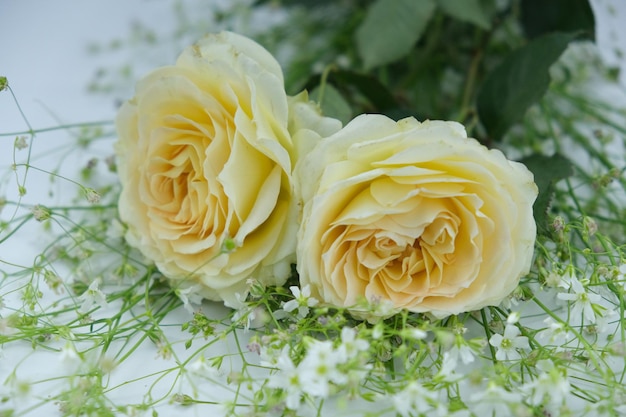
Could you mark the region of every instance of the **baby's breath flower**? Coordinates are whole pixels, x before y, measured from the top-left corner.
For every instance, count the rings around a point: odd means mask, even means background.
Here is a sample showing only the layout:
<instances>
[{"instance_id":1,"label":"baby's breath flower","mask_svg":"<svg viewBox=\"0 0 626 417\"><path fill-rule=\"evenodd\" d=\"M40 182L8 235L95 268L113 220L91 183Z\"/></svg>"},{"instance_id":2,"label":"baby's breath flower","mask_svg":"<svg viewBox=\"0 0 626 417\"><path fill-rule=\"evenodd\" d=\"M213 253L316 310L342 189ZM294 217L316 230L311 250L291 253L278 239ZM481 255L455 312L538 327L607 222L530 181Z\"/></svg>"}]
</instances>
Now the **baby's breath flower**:
<instances>
[{"instance_id":1,"label":"baby's breath flower","mask_svg":"<svg viewBox=\"0 0 626 417\"><path fill-rule=\"evenodd\" d=\"M617 282L621 283L625 291L626 291L626 263L622 263L617 269L617 273L615 278Z\"/></svg>"},{"instance_id":2,"label":"baby's breath flower","mask_svg":"<svg viewBox=\"0 0 626 417\"><path fill-rule=\"evenodd\" d=\"M396 412L403 417L409 417L424 414L433 411L433 406L437 401L437 397L436 393L424 387L419 383L415 381L412 381L401 391L393 395L392 399Z\"/></svg>"},{"instance_id":3,"label":"baby's breath flower","mask_svg":"<svg viewBox=\"0 0 626 417\"><path fill-rule=\"evenodd\" d=\"M296 410L300 404L305 381L301 378L299 369L296 368L289 354L289 348L287 345L277 358L276 365L278 372L270 376L267 385L271 388L277 388L282 389L285 394L285 403L286 407L292 410Z\"/></svg>"},{"instance_id":4,"label":"baby's breath flower","mask_svg":"<svg viewBox=\"0 0 626 417\"><path fill-rule=\"evenodd\" d=\"M341 343L337 349L338 361L339 363L343 363L347 362L358 355L360 352L367 351L369 344L366 340L358 338L356 329L347 327L343 327L341 334Z\"/></svg>"},{"instance_id":5,"label":"baby's breath flower","mask_svg":"<svg viewBox=\"0 0 626 417\"><path fill-rule=\"evenodd\" d=\"M202 302L203 297L199 295L199 285L192 285L185 288L176 288L174 292L180 298L183 303L183 307L190 313L192 314L199 309Z\"/></svg>"},{"instance_id":6,"label":"baby's breath flower","mask_svg":"<svg viewBox=\"0 0 626 417\"><path fill-rule=\"evenodd\" d=\"M448 382L454 382L462 378L464 375L456 373L457 365L457 357L453 356L449 351L443 353L441 362L441 366L435 377L435 380L442 380Z\"/></svg>"},{"instance_id":7,"label":"baby's breath flower","mask_svg":"<svg viewBox=\"0 0 626 417\"><path fill-rule=\"evenodd\" d=\"M455 364L460 358L464 365L471 363L475 360L473 350L461 335L456 335L455 341L453 345L448 352L450 359L455 361Z\"/></svg>"},{"instance_id":8,"label":"baby's breath flower","mask_svg":"<svg viewBox=\"0 0 626 417\"><path fill-rule=\"evenodd\" d=\"M79 313L84 314L90 311L95 304L96 304L102 308L108 307L105 294L101 291L99 287L100 283L100 279L95 279L89 286L87 290L77 299L81 301L81 305L78 310Z\"/></svg>"},{"instance_id":9,"label":"baby's breath flower","mask_svg":"<svg viewBox=\"0 0 626 417\"><path fill-rule=\"evenodd\" d=\"M521 402L522 398L521 394L510 392L499 386L495 382L490 382L486 390L476 392L469 397L469 400L471 404L471 409L476 416L507 416L511 415L510 405L515 405Z\"/></svg>"},{"instance_id":10,"label":"baby's breath flower","mask_svg":"<svg viewBox=\"0 0 626 417\"><path fill-rule=\"evenodd\" d=\"M513 360L518 359L521 357L517 349L524 349L529 347L528 342L528 338L524 336L520 336L520 331L518 327L507 323L504 330L504 336L497 333L492 335L488 342L493 346L497 348L496 357L497 360Z\"/></svg>"},{"instance_id":11,"label":"baby's breath flower","mask_svg":"<svg viewBox=\"0 0 626 417\"><path fill-rule=\"evenodd\" d=\"M506 321L507 324L512 325L518 323L520 319L520 313L515 311L509 314Z\"/></svg>"},{"instance_id":12,"label":"baby's breath flower","mask_svg":"<svg viewBox=\"0 0 626 417\"><path fill-rule=\"evenodd\" d=\"M334 350L331 341L321 341L315 340L308 348L304 358L298 367L302 378L306 383L303 389L308 394L324 398L330 394L330 383L344 384L347 380L347 376L336 367L340 362L340 356Z\"/></svg>"},{"instance_id":13,"label":"baby's breath flower","mask_svg":"<svg viewBox=\"0 0 626 417\"><path fill-rule=\"evenodd\" d=\"M212 366L212 364L208 361L206 359L204 355L199 355L197 359L190 364L188 368L191 373L201 376L211 378L220 376L219 370Z\"/></svg>"},{"instance_id":14,"label":"baby's breath flower","mask_svg":"<svg viewBox=\"0 0 626 417\"><path fill-rule=\"evenodd\" d=\"M545 329L538 332L537 337L540 340L547 340L551 344L555 345L559 347L566 343L567 341L571 340L572 336L570 332L566 329L564 324L560 322L555 322L550 316L543 321L548 327Z\"/></svg>"},{"instance_id":15,"label":"baby's breath flower","mask_svg":"<svg viewBox=\"0 0 626 417\"><path fill-rule=\"evenodd\" d=\"M89 187L83 189L85 196L85 197L89 203L95 204L99 202L101 197L99 193L95 190L92 188L87 188Z\"/></svg>"},{"instance_id":16,"label":"baby's breath flower","mask_svg":"<svg viewBox=\"0 0 626 417\"><path fill-rule=\"evenodd\" d=\"M51 213L49 209L46 207L38 204L33 207L31 211L34 217L37 221L44 221L50 218Z\"/></svg>"},{"instance_id":17,"label":"baby's breath flower","mask_svg":"<svg viewBox=\"0 0 626 417\"><path fill-rule=\"evenodd\" d=\"M67 341L64 347L60 349L60 358L61 362L68 363L75 363L81 360L72 342Z\"/></svg>"},{"instance_id":18,"label":"baby's breath flower","mask_svg":"<svg viewBox=\"0 0 626 417\"><path fill-rule=\"evenodd\" d=\"M402 336L409 339L416 340L422 340L426 338L427 336L427 332L423 330L416 328L412 327L406 329L402 331Z\"/></svg>"},{"instance_id":19,"label":"baby's breath flower","mask_svg":"<svg viewBox=\"0 0 626 417\"><path fill-rule=\"evenodd\" d=\"M592 323L596 323L596 314L592 305L599 302L601 298L598 294L588 293L582 283L577 279L573 278L570 282L570 289L573 293L570 292L566 293L562 292L557 294L557 298L561 300L572 302L571 316L580 317L581 313L588 322Z\"/></svg>"},{"instance_id":20,"label":"baby's breath flower","mask_svg":"<svg viewBox=\"0 0 626 417\"><path fill-rule=\"evenodd\" d=\"M586 233L590 236L592 236L597 232L598 228L597 224L593 218L585 216L583 220L583 224L585 228Z\"/></svg>"},{"instance_id":21,"label":"baby's breath flower","mask_svg":"<svg viewBox=\"0 0 626 417\"><path fill-rule=\"evenodd\" d=\"M28 146L28 144L26 140L27 139L26 136L22 136L24 135L20 136L17 136L15 139L14 146L17 150L21 150L27 148Z\"/></svg>"},{"instance_id":22,"label":"baby's breath flower","mask_svg":"<svg viewBox=\"0 0 626 417\"><path fill-rule=\"evenodd\" d=\"M533 405L547 404L551 410L556 411L566 398L570 391L570 385L566 377L563 375L561 370L556 368L553 362L548 360L542 360L537 362L537 368L542 371L537 378L533 379L522 386L522 392L526 392L529 397L528 402Z\"/></svg>"},{"instance_id":23,"label":"baby's breath flower","mask_svg":"<svg viewBox=\"0 0 626 417\"><path fill-rule=\"evenodd\" d=\"M50 289L57 295L63 293L63 282L61 278L56 274L52 271L48 269L43 269L43 276L44 280Z\"/></svg>"},{"instance_id":24,"label":"baby's breath flower","mask_svg":"<svg viewBox=\"0 0 626 417\"><path fill-rule=\"evenodd\" d=\"M561 283L561 274L560 274L555 271L551 271L544 277L545 283L546 285L551 288L558 288Z\"/></svg>"},{"instance_id":25,"label":"baby's breath flower","mask_svg":"<svg viewBox=\"0 0 626 417\"><path fill-rule=\"evenodd\" d=\"M311 297L311 289L309 285L305 285L301 290L296 286L290 286L289 288L293 295L294 299L287 302L283 305L283 310L287 312L291 312L298 309L297 317L302 318L307 316L309 312L310 307L317 305L319 301L313 297Z\"/></svg>"}]
</instances>

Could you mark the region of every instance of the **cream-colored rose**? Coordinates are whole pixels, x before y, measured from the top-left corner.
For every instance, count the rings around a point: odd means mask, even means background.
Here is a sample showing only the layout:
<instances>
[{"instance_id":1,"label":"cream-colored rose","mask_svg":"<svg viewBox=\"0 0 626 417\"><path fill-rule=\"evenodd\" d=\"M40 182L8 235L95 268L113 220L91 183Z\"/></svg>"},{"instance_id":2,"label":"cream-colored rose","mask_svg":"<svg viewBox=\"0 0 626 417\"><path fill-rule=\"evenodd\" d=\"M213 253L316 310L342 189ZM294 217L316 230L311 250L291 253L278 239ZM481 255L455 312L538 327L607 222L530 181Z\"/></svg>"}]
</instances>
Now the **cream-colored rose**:
<instances>
[{"instance_id":1,"label":"cream-colored rose","mask_svg":"<svg viewBox=\"0 0 626 417\"><path fill-rule=\"evenodd\" d=\"M538 192L532 174L521 164L507 160L499 150L489 150L473 139L468 139L462 126L454 122L430 121L422 123L410 118L396 122L382 115L361 115L334 135L324 139L298 163L295 172L296 187L304 205L297 246L298 268L302 285L311 285L313 296L331 305L351 308L358 314L357 303L362 299L379 300L395 308L405 308L414 312L428 312L441 317L499 304L517 285L520 277L528 273L531 264L536 230L531 208Z\"/></svg>"},{"instance_id":2,"label":"cream-colored rose","mask_svg":"<svg viewBox=\"0 0 626 417\"><path fill-rule=\"evenodd\" d=\"M123 105L117 116L119 172L122 188L119 204L120 217L128 226L127 241L155 263L164 275L181 288L198 288L202 297L236 305L237 293L244 295L249 285L249 278L268 284L280 284L289 276L291 263L295 260L296 208L292 192L292 139L288 130L289 108L280 66L266 50L248 38L232 33L225 32L208 36L184 51L173 66L158 68L137 83L135 97ZM230 243L236 247L231 251L224 250Z\"/></svg>"}]
</instances>

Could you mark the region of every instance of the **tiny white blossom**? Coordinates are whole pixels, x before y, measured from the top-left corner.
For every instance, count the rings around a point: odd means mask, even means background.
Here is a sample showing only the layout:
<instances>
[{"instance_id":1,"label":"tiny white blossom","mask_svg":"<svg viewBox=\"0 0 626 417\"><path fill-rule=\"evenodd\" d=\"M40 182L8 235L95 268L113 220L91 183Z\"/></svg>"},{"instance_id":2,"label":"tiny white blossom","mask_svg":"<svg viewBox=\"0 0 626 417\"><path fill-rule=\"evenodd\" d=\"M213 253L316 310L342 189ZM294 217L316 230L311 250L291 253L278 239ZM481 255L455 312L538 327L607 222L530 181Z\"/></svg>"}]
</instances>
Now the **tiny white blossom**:
<instances>
[{"instance_id":1,"label":"tiny white blossom","mask_svg":"<svg viewBox=\"0 0 626 417\"><path fill-rule=\"evenodd\" d=\"M571 267L568 267L566 272L560 276L560 280L558 286L559 287L567 289L570 289L572 285L572 282L576 281L577 282L579 281L575 273L575 272L574 268L570 266Z\"/></svg>"},{"instance_id":2,"label":"tiny white blossom","mask_svg":"<svg viewBox=\"0 0 626 417\"><path fill-rule=\"evenodd\" d=\"M200 285L192 285L185 288L176 288L175 293L183 303L183 307L191 314L198 310L202 302L203 298L199 293Z\"/></svg>"},{"instance_id":3,"label":"tiny white blossom","mask_svg":"<svg viewBox=\"0 0 626 417\"><path fill-rule=\"evenodd\" d=\"M338 361L340 363L344 363L352 359L360 352L365 351L369 348L369 344L366 340L357 338L357 332L355 328L343 327L341 334L341 343L337 349Z\"/></svg>"},{"instance_id":4,"label":"tiny white blossom","mask_svg":"<svg viewBox=\"0 0 626 417\"><path fill-rule=\"evenodd\" d=\"M78 311L83 314L89 312L95 304L96 304L103 308L107 307L108 305L105 294L99 289L100 279L95 279L89 286L87 290L77 299L81 301L81 305Z\"/></svg>"},{"instance_id":5,"label":"tiny white blossom","mask_svg":"<svg viewBox=\"0 0 626 417\"><path fill-rule=\"evenodd\" d=\"M242 321L245 317L244 330L247 331L252 327L254 328L254 322L256 318L256 311L251 306L246 303L247 294L235 293L235 301L225 305L232 308L236 310L232 317L232 322L237 323Z\"/></svg>"},{"instance_id":6,"label":"tiny white blossom","mask_svg":"<svg viewBox=\"0 0 626 417\"><path fill-rule=\"evenodd\" d=\"M522 391L527 393L529 397L528 401L532 405L539 405L544 403L548 405L550 409L555 411L560 407L570 391L570 385L568 381L554 365L550 360L541 360L537 362L537 368L542 371L537 378L529 382L522 387Z\"/></svg>"},{"instance_id":7,"label":"tiny white blossom","mask_svg":"<svg viewBox=\"0 0 626 417\"><path fill-rule=\"evenodd\" d=\"M617 269L617 271L616 280L621 283L625 291L626 291L626 263L622 263Z\"/></svg>"},{"instance_id":8,"label":"tiny white blossom","mask_svg":"<svg viewBox=\"0 0 626 417\"><path fill-rule=\"evenodd\" d=\"M548 287L555 288L559 287L560 286L562 281L561 277L563 277L561 275L554 271L550 271L546 277L545 278L545 283Z\"/></svg>"},{"instance_id":9,"label":"tiny white blossom","mask_svg":"<svg viewBox=\"0 0 626 417\"><path fill-rule=\"evenodd\" d=\"M15 138L15 140L14 145L16 149L20 150L24 149L28 147L28 145L27 140L26 142L27 137L22 135Z\"/></svg>"},{"instance_id":10,"label":"tiny white blossom","mask_svg":"<svg viewBox=\"0 0 626 417\"><path fill-rule=\"evenodd\" d=\"M297 317L302 318L307 316L311 307L317 305L319 301L313 297L311 297L311 289L309 285L305 285L302 290L296 286L290 286L290 290L295 298L287 302L283 306L283 310L287 312L291 312L298 309Z\"/></svg>"},{"instance_id":11,"label":"tiny white blossom","mask_svg":"<svg viewBox=\"0 0 626 417\"><path fill-rule=\"evenodd\" d=\"M50 218L51 214L50 210L46 207L38 204L33 207L31 211L34 217L37 221L44 221Z\"/></svg>"},{"instance_id":12,"label":"tiny white blossom","mask_svg":"<svg viewBox=\"0 0 626 417\"><path fill-rule=\"evenodd\" d=\"M504 331L504 335L496 334L492 335L488 342L493 346L497 348L496 357L497 360L511 360L518 359L521 357L517 350L520 349L528 348L528 337L520 336L520 332L519 328L513 325L507 324Z\"/></svg>"},{"instance_id":13,"label":"tiny white blossom","mask_svg":"<svg viewBox=\"0 0 626 417\"><path fill-rule=\"evenodd\" d=\"M511 415L509 404L516 404L520 403L522 399L522 395L518 393L513 393L505 390L494 383L490 383L487 388L488 389L472 394L469 398L469 400L472 405L471 410L477 416L507 416Z\"/></svg>"},{"instance_id":14,"label":"tiny white blossom","mask_svg":"<svg viewBox=\"0 0 626 417\"><path fill-rule=\"evenodd\" d=\"M401 391L393 395L392 399L396 412L403 417L408 417L427 413L433 410L433 405L437 403L437 397L436 393L425 388L417 382L413 381Z\"/></svg>"},{"instance_id":15,"label":"tiny white blossom","mask_svg":"<svg viewBox=\"0 0 626 417\"><path fill-rule=\"evenodd\" d=\"M518 312L511 312L507 318L506 322L510 325L516 324L520 319L520 313Z\"/></svg>"},{"instance_id":16,"label":"tiny white blossom","mask_svg":"<svg viewBox=\"0 0 626 417\"><path fill-rule=\"evenodd\" d=\"M547 340L551 344L556 345L558 348L570 340L571 340L572 336L570 332L566 329L564 324L559 322L555 322L550 316L543 321L548 327L537 334L537 338L543 340Z\"/></svg>"},{"instance_id":17,"label":"tiny white blossom","mask_svg":"<svg viewBox=\"0 0 626 417\"><path fill-rule=\"evenodd\" d=\"M436 379L440 379L447 382L454 382L462 378L464 376L456 372L458 361L457 363L457 358L451 355L450 351L443 353L443 357L441 363L441 367L435 377Z\"/></svg>"},{"instance_id":18,"label":"tiny white blossom","mask_svg":"<svg viewBox=\"0 0 626 417\"><path fill-rule=\"evenodd\" d=\"M295 367L289 355L289 351L288 347L285 347L279 356L276 362L278 372L270 376L267 385L271 388L279 388L285 391L286 396L285 403L286 407L292 410L296 410L299 406L303 392L303 379L301 378L299 370Z\"/></svg>"},{"instance_id":19,"label":"tiny white blossom","mask_svg":"<svg viewBox=\"0 0 626 417\"><path fill-rule=\"evenodd\" d=\"M574 293L560 293L556 295L558 299L572 302L571 316L580 317L581 313L584 318L591 323L596 323L596 315L591 304L598 303L602 298L597 294L587 292L581 282L577 279L572 279L570 283L570 290Z\"/></svg>"},{"instance_id":20,"label":"tiny white blossom","mask_svg":"<svg viewBox=\"0 0 626 417\"><path fill-rule=\"evenodd\" d=\"M330 393L330 383L343 384L347 382L347 375L337 368L340 358L333 348L331 341L314 341L308 349L304 358L298 367L301 377L306 382L303 391L311 395L321 397L327 397Z\"/></svg>"},{"instance_id":21,"label":"tiny white blossom","mask_svg":"<svg viewBox=\"0 0 626 417\"><path fill-rule=\"evenodd\" d=\"M72 364L80 361L80 358L73 344L68 341L60 350L60 361L66 363Z\"/></svg>"},{"instance_id":22,"label":"tiny white blossom","mask_svg":"<svg viewBox=\"0 0 626 417\"><path fill-rule=\"evenodd\" d=\"M101 197L99 193L95 190L91 188L86 188L84 189L85 197L88 202L94 204L99 202Z\"/></svg>"},{"instance_id":23,"label":"tiny white blossom","mask_svg":"<svg viewBox=\"0 0 626 417\"><path fill-rule=\"evenodd\" d=\"M465 341L459 342L458 339L448 352L451 358L457 363L459 359L466 365L475 361L474 352L471 347L466 344Z\"/></svg>"},{"instance_id":24,"label":"tiny white blossom","mask_svg":"<svg viewBox=\"0 0 626 417\"><path fill-rule=\"evenodd\" d=\"M188 370L192 373L200 376L207 377L211 378L220 376L219 370L210 364L206 359L204 355L200 355L196 360L189 365Z\"/></svg>"},{"instance_id":25,"label":"tiny white blossom","mask_svg":"<svg viewBox=\"0 0 626 417\"><path fill-rule=\"evenodd\" d=\"M408 328L402 332L403 336L410 339L417 340L421 340L426 338L427 336L427 332L423 330L416 328Z\"/></svg>"}]
</instances>

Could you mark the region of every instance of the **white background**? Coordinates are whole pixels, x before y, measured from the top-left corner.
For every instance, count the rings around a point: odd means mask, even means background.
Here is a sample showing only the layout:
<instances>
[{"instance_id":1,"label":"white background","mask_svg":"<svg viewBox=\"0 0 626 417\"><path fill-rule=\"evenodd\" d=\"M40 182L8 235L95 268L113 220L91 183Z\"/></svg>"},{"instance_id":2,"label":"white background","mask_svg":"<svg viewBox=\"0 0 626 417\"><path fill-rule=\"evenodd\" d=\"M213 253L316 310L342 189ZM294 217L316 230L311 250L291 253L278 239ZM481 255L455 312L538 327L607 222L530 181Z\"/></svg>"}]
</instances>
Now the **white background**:
<instances>
[{"instance_id":1,"label":"white background","mask_svg":"<svg viewBox=\"0 0 626 417\"><path fill-rule=\"evenodd\" d=\"M144 0L18 0L0 0L0 75L6 76L33 128L42 128L61 124L114 119L116 104L114 98L86 93L86 87L98 67L102 66L111 55L95 57L87 52L87 45L92 42L106 43L116 37L125 38L133 21L139 20L152 27L168 32L175 26L171 14L174 1ZM599 19L597 39L607 61L622 66L622 82L626 86L626 58L615 53L617 48L626 53L626 1L595 0L593 4ZM29 228L21 235L10 240L10 245L0 245L0 259L18 263L28 264L36 250L29 247L37 244L37 230ZM0 133L27 130L26 125L8 93L3 91L0 95ZM67 133L61 132L37 136L33 145L34 157L46 154L47 150L55 148L67 140ZM46 201L47 184L42 176L34 176L30 183L24 202L34 204ZM14 137L0 137L0 180L12 162ZM168 50L159 58L150 57L153 64L161 58L163 64L174 61L177 51ZM14 198L16 189L13 185L0 185L0 197L9 195ZM0 364L0 381L4 380L13 367L5 362L4 366ZM196 415L190 410L176 408L179 415ZM122 55L115 58L123 60L129 57ZM33 415L44 415L34 411ZM129 89L127 97L133 93Z\"/></svg>"}]
</instances>

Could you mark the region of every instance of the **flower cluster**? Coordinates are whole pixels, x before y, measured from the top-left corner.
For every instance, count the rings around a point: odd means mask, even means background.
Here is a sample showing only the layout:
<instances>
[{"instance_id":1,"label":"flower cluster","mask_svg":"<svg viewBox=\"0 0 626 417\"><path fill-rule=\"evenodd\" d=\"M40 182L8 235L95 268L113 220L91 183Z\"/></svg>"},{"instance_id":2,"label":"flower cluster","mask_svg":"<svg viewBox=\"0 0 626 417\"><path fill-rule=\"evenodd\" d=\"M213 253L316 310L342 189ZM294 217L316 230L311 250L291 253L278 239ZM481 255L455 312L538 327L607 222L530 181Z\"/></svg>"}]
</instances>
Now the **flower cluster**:
<instances>
[{"instance_id":1,"label":"flower cluster","mask_svg":"<svg viewBox=\"0 0 626 417\"><path fill-rule=\"evenodd\" d=\"M191 287L201 296L237 308L246 297L252 281L263 285L282 285L291 274L291 264L296 263L301 284L314 298L329 306L349 308L355 315L364 314L361 304L385 302L395 310L404 308L441 317L499 304L529 270L536 238L532 207L538 192L531 173L521 164L507 160L500 151L489 150L468 136L459 123L440 121L394 120L382 115L360 115L342 128L339 121L323 116L305 93L288 98L279 64L265 49L246 37L225 32L209 36L184 51L174 66L157 69L138 83L135 97L123 105L117 118L119 171L122 187L119 203L120 218L128 225L127 242L141 251L187 298ZM283 308L304 316L312 305L288 303Z\"/></svg>"}]
</instances>

